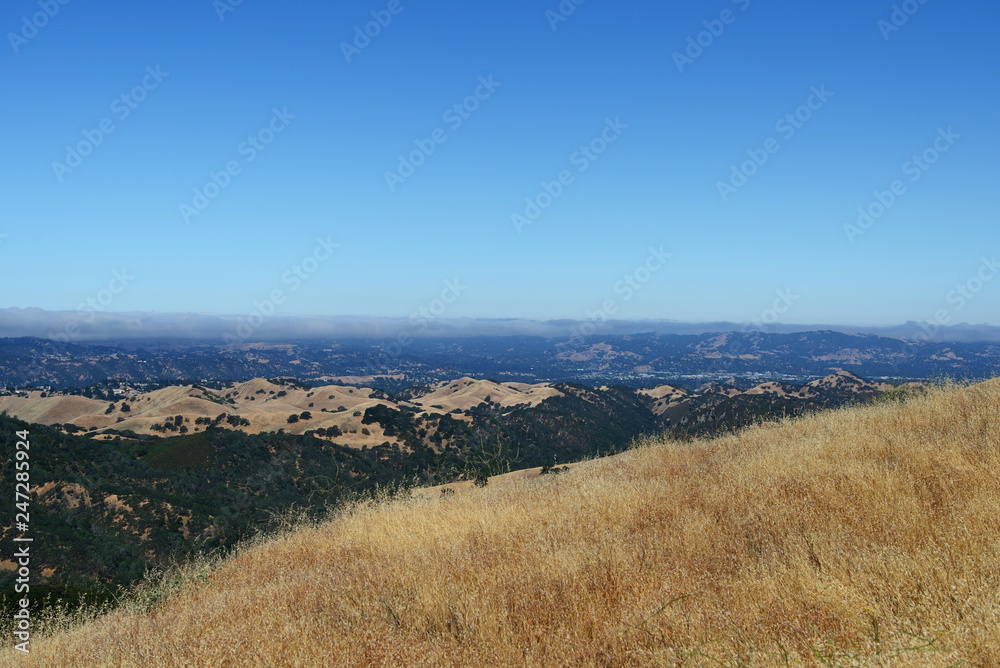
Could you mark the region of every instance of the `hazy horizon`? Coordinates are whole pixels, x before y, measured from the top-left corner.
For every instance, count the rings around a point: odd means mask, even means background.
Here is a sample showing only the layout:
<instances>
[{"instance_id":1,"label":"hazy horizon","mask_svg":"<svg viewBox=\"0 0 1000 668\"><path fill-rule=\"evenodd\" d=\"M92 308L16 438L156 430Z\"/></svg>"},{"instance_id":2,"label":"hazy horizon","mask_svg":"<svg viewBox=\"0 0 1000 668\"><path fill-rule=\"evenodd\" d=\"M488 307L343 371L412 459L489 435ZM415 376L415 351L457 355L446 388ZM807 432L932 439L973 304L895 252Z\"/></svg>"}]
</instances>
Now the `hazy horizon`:
<instances>
[{"instance_id":1,"label":"hazy horizon","mask_svg":"<svg viewBox=\"0 0 1000 668\"><path fill-rule=\"evenodd\" d=\"M984 324L957 323L946 327L912 321L890 325L847 325L824 323L733 322L729 321L687 322L668 320L631 320L611 318L599 321L562 318L541 319L519 318L440 318L427 311L414 313L407 317L375 316L316 316L282 313L255 317L238 314L69 311L47 311L40 309L0 308L0 338L36 337L68 343L125 340L157 340L180 339L235 342L275 342L297 340L352 338L391 339L400 336L454 338L460 337L533 336L554 339L646 334L679 334L692 335L735 332L758 332L770 334L829 331L851 334L868 334L893 338L950 342L1000 342L1000 328Z\"/></svg>"}]
</instances>

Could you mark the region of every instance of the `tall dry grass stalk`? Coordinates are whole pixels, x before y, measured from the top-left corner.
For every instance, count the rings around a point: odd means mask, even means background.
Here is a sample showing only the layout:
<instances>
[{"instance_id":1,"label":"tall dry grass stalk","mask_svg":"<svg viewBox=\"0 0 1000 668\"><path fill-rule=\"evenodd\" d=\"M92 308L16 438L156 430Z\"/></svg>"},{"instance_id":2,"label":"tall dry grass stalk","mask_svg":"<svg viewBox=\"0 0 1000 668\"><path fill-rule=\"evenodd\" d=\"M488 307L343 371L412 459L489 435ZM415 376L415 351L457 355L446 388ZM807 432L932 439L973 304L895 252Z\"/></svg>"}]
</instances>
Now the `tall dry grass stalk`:
<instances>
[{"instance_id":1,"label":"tall dry grass stalk","mask_svg":"<svg viewBox=\"0 0 1000 668\"><path fill-rule=\"evenodd\" d=\"M847 409L746 431L717 440L682 444L660 439L610 459L589 461L562 475L492 481L487 488L356 505L326 524L302 528L246 548L147 610L125 607L81 626L37 640L29 664L49 666L335 666L782 665L995 666L1000 652L1000 380L968 388L946 387L906 402ZM23 659L7 649L0 659L4 665L23 665Z\"/></svg>"}]
</instances>

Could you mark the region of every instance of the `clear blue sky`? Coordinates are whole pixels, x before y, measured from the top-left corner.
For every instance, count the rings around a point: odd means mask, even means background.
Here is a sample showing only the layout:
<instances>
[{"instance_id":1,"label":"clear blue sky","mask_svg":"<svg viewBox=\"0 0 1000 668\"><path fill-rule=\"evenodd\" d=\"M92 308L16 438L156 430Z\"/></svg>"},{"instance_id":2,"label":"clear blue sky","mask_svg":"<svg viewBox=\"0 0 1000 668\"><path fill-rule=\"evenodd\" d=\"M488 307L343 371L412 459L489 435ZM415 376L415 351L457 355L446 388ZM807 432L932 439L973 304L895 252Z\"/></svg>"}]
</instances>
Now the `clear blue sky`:
<instances>
[{"instance_id":1,"label":"clear blue sky","mask_svg":"<svg viewBox=\"0 0 1000 668\"><path fill-rule=\"evenodd\" d=\"M996 199L1000 130L997 120L1000 7L994 2L929 0L892 32L893 2L806 3L720 0L679 3L586 1L558 23L559 0L494 2L346 1L224 4L228 1L50 2L11 0L0 10L2 83L0 255L5 275L1 306L72 309L111 286L118 291L107 311L247 313L277 289L284 299L280 311L305 314L406 316L439 297L450 279L464 288L443 317L585 318L610 300L616 318L745 321L757 317L788 289L794 297L781 322L878 325L947 315L949 321L1000 324L1000 283L980 261L1000 253ZM511 221L565 169L568 185L528 226ZM390 187L385 174L435 133L440 142L413 174ZM905 190L861 235L844 231L897 180ZM181 211L231 160L239 171L196 216ZM718 182L768 145L767 162L723 200ZM925 172L906 164L951 128L946 151ZM369 43L344 53L374 13L388 22ZM815 108L793 133L775 123L809 101ZM89 140L103 138L74 168L66 148ZM603 134L615 140L591 160L577 151ZM312 263L318 237L340 245L328 260ZM658 271L646 273L651 247L673 254ZM445 112L479 92L466 119ZM267 144L259 151L242 142L262 131ZM286 273L305 260L307 281ZM810 91L823 87L833 95L823 102ZM640 290L618 283L630 274ZM113 281L124 268L126 286Z\"/></svg>"}]
</instances>

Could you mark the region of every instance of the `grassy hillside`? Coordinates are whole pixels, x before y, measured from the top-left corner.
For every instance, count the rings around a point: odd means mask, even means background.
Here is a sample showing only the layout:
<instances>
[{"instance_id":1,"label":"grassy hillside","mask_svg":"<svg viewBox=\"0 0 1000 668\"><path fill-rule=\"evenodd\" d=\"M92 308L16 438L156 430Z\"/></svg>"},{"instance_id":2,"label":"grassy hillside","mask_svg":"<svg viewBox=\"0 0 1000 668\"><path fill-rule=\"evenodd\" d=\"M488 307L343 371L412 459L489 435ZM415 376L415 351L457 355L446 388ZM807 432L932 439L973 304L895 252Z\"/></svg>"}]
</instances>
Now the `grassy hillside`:
<instances>
[{"instance_id":1,"label":"grassy hillside","mask_svg":"<svg viewBox=\"0 0 1000 668\"><path fill-rule=\"evenodd\" d=\"M479 479L518 468L544 465L625 450L636 435L657 432L655 417L638 394L618 387L595 391L567 384L561 394L533 407L514 406L502 417L497 402L483 403L465 415L413 412L375 403L352 419L362 434L372 434L374 446L350 447L338 429L318 428L303 434L234 431L235 416L200 424L204 430L163 438L134 435L101 440L62 433L55 427L29 425L0 412L0 451L10 455L0 459L0 479L13 480L15 433L26 428L31 430L33 447L42 454L32 465L32 529L35 543L33 591L50 591L54 598L75 601L82 592L99 600L140 579L147 568L158 568L195 553L218 549L225 550L292 506L323 514L326 507L388 487L423 486ZM16 599L14 562L0 556L0 603ZM0 499L0 539L9 541L14 531L14 494ZM156 393L186 397L191 388L167 388ZM260 391L252 386L240 389L241 394ZM306 390L288 390L307 398ZM354 388L338 388L347 396Z\"/></svg>"},{"instance_id":2,"label":"grassy hillside","mask_svg":"<svg viewBox=\"0 0 1000 668\"><path fill-rule=\"evenodd\" d=\"M945 388L914 399L819 414L710 441L650 443L613 458L585 462L560 475L495 479L489 486L351 507L329 522L249 546L202 577L194 577L152 608L119 609L105 617L39 641L31 656L38 665L219 665L262 666L307 665L878 665L905 666L1000 665L1000 410L1000 380L968 388ZM0 664L22 665L5 647Z\"/></svg>"}]
</instances>

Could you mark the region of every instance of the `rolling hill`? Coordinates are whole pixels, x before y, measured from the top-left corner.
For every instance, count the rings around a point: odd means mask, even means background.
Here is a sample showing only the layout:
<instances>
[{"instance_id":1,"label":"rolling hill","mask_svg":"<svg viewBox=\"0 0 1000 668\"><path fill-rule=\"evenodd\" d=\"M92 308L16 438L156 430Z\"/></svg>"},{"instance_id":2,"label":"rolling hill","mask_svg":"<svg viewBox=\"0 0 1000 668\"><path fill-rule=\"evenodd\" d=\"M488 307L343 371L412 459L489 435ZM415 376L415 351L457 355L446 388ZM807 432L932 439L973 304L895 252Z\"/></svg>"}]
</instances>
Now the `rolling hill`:
<instances>
[{"instance_id":1,"label":"rolling hill","mask_svg":"<svg viewBox=\"0 0 1000 668\"><path fill-rule=\"evenodd\" d=\"M228 559L202 562L147 585L146 593L111 613L35 640L32 658L45 665L353 665L532 666L573 665L789 665L996 666L1000 648L1000 380L979 385L938 389L909 399L848 408L744 430L722 438L684 443L659 437L618 456L584 462L558 475L520 474L495 478L486 486L364 502L343 508L331 519L246 545ZM9 666L21 659L5 646L0 661ZM170 582L172 594L148 597Z\"/></svg>"},{"instance_id":2,"label":"rolling hill","mask_svg":"<svg viewBox=\"0 0 1000 668\"><path fill-rule=\"evenodd\" d=\"M52 392L31 391L17 396L0 396L0 410L28 422L65 427L69 431L84 431L109 440L116 434L148 436L203 432L209 424L223 422L248 433L279 431L294 434L334 429L341 441L352 447L375 446L385 441L385 433L362 434L362 417L369 408L380 405L425 416L447 412L467 422L473 409L492 409L500 415L537 407L566 395L567 384L500 382L463 377L410 388L392 396L371 388L340 385L305 386L295 381L258 379L218 385L217 390L197 384L172 386L147 392L135 391L122 384L121 394L108 401ZM863 380L847 371L838 372L802 385L773 382L759 384L742 391L733 385L709 383L693 391L669 384L631 392L657 416L666 418L665 427L704 431L724 423L727 428L773 414L793 414L870 398L892 386ZM741 412L746 417L716 421L712 412L726 413L729 403L751 407ZM682 419L690 414L697 414L693 422ZM596 393L611 391L602 386Z\"/></svg>"},{"instance_id":3,"label":"rolling hill","mask_svg":"<svg viewBox=\"0 0 1000 668\"><path fill-rule=\"evenodd\" d=\"M161 566L180 555L211 549L229 549L239 538L287 507L319 509L389 485L393 487L479 481L517 468L559 465L623 451L642 436L669 430L684 437L713 433L876 397L882 387L842 373L803 387L754 386L742 391L733 386L710 384L693 392L665 385L639 392L623 387L588 387L566 383L529 385L463 378L411 388L392 396L373 389L335 385L311 388L289 380L255 379L241 383L169 386L140 393L127 387L115 388L111 401L40 392L0 398L0 444L21 428L30 428L46 458L32 466L34 523L40 542L35 559L43 584L56 593L97 592L134 582L146 568ZM0 563L0 593L12 589L12 569ZM1 498L0 514L13 519L12 498ZM13 524L0 522L0 539L9 539ZM12 476L14 463L8 457L0 474Z\"/></svg>"}]
</instances>

